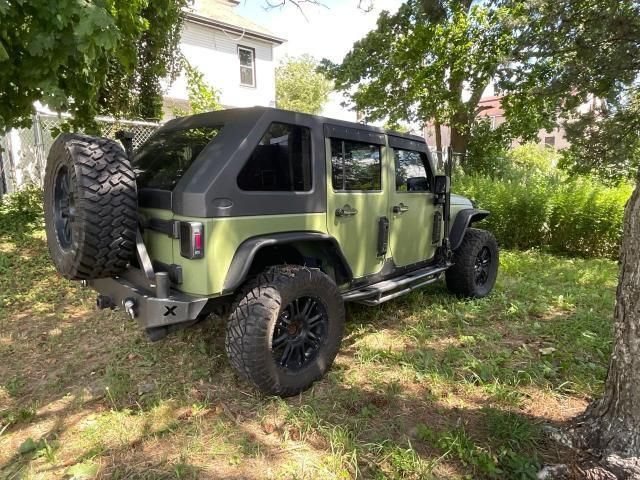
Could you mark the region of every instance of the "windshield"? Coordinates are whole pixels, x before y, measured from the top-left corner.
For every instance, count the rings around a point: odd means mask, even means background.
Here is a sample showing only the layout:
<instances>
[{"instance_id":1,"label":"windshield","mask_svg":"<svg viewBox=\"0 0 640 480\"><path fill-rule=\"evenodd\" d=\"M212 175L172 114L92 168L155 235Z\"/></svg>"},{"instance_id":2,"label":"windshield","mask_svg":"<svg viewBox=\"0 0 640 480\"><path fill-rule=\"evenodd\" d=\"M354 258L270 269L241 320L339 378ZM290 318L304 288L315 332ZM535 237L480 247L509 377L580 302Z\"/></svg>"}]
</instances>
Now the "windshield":
<instances>
[{"instance_id":1,"label":"windshield","mask_svg":"<svg viewBox=\"0 0 640 480\"><path fill-rule=\"evenodd\" d=\"M137 183L139 188L153 188L167 190L173 190L177 183L201 152L218 134L222 128L221 125L160 132L154 135L137 151L133 163L133 167L136 174Z\"/></svg>"}]
</instances>

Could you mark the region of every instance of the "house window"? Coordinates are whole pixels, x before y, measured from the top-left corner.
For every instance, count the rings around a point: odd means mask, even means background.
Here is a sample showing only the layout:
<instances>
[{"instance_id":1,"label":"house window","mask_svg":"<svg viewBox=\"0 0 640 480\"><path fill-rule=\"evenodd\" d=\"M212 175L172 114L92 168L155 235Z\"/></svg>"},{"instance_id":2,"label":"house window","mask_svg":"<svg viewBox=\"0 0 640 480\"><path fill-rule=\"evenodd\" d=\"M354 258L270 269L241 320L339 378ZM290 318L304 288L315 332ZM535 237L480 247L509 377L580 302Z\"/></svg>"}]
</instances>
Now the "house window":
<instances>
[{"instance_id":1,"label":"house window","mask_svg":"<svg viewBox=\"0 0 640 480\"><path fill-rule=\"evenodd\" d=\"M380 146L360 142L336 139L331 140L332 185L335 191L381 191L381 151Z\"/></svg>"},{"instance_id":2,"label":"house window","mask_svg":"<svg viewBox=\"0 0 640 480\"><path fill-rule=\"evenodd\" d=\"M240 84L246 86L255 87L255 50L252 48L240 46L238 48L238 52L240 67Z\"/></svg>"},{"instance_id":3,"label":"house window","mask_svg":"<svg viewBox=\"0 0 640 480\"><path fill-rule=\"evenodd\" d=\"M254 150L239 174L237 181L238 185L243 191L310 191L312 187L311 168L311 136L310 129L306 127L273 122L269 127Z\"/></svg>"},{"instance_id":4,"label":"house window","mask_svg":"<svg viewBox=\"0 0 640 480\"><path fill-rule=\"evenodd\" d=\"M555 144L555 137L553 136L546 136L544 140L544 143L546 147L554 148Z\"/></svg>"}]
</instances>

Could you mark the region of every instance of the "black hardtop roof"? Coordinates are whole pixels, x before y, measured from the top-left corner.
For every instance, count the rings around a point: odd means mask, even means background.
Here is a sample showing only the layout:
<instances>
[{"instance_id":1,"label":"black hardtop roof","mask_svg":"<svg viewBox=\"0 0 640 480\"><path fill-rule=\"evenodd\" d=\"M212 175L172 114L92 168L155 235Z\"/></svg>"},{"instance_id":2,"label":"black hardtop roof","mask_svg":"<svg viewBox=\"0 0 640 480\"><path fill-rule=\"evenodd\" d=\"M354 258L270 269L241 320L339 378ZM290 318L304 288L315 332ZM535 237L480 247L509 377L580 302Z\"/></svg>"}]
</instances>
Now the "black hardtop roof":
<instances>
[{"instance_id":1,"label":"black hardtop roof","mask_svg":"<svg viewBox=\"0 0 640 480\"><path fill-rule=\"evenodd\" d=\"M263 116L277 113L279 121L286 117L290 117L289 123L295 124L297 119L302 117L311 119L320 124L327 124L390 135L395 137L402 138L422 143L426 143L424 138L416 135L406 134L369 125L303 113L267 107L256 106L247 108L235 108L192 115L178 118L171 120L162 126L160 130L165 131L177 130L230 123L241 118L245 120L254 117L256 121Z\"/></svg>"}]
</instances>

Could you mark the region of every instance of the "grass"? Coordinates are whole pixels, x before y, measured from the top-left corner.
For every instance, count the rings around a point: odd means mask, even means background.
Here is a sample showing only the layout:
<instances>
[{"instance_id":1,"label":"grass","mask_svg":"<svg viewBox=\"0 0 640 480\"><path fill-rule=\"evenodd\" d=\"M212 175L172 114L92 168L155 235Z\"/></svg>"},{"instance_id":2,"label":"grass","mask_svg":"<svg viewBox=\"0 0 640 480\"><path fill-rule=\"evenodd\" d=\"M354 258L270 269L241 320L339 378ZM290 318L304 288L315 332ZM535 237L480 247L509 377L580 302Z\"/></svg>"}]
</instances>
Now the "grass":
<instances>
[{"instance_id":1,"label":"grass","mask_svg":"<svg viewBox=\"0 0 640 480\"><path fill-rule=\"evenodd\" d=\"M561 423L584 409L589 398L600 394L609 353L617 267L612 261L563 258L537 252L502 252L500 279L493 295L480 301L462 301L451 296L439 284L376 308L349 305L347 333L339 357L329 374L309 391L289 400L262 396L236 377L224 357L222 324L215 318L153 345L122 313L93 310L94 293L57 276L47 256L43 232L35 227L18 236L0 236L0 479L44 478L179 479L213 478L324 479L533 478L542 462L556 462L563 452L540 432L542 423Z\"/></svg>"}]
</instances>

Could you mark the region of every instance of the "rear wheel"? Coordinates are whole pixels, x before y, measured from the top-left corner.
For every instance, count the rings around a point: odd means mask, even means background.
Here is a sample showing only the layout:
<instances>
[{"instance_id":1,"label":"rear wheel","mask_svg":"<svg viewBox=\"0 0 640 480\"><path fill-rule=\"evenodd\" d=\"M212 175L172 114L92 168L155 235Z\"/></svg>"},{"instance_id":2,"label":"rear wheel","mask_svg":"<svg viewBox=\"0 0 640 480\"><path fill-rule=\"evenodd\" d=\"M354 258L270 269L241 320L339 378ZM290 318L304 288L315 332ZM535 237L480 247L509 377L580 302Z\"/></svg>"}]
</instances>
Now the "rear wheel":
<instances>
[{"instance_id":1,"label":"rear wheel","mask_svg":"<svg viewBox=\"0 0 640 480\"><path fill-rule=\"evenodd\" d=\"M446 273L446 283L449 290L460 296L474 298L480 298L489 294L493 288L496 280L499 262L499 256L497 243L494 237L490 232L480 229L468 228L461 244L454 252L453 260L454 264Z\"/></svg>"},{"instance_id":2,"label":"rear wheel","mask_svg":"<svg viewBox=\"0 0 640 480\"><path fill-rule=\"evenodd\" d=\"M226 349L231 363L241 376L251 382L264 393L286 397L297 394L307 389L329 369L339 349L343 334L345 315L343 302L335 283L320 270L297 266L271 266L257 277L249 282L233 307L227 326Z\"/></svg>"}]
</instances>

